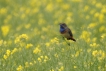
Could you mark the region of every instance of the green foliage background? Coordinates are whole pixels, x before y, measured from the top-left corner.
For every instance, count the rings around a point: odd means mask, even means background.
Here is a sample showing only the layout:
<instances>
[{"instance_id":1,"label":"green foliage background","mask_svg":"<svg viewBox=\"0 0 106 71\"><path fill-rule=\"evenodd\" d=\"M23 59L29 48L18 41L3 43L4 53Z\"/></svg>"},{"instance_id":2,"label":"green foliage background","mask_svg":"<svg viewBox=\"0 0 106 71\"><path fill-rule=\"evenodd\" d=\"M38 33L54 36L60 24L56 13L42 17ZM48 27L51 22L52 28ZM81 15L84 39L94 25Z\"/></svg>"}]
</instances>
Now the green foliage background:
<instances>
[{"instance_id":1,"label":"green foliage background","mask_svg":"<svg viewBox=\"0 0 106 71\"><path fill-rule=\"evenodd\" d=\"M106 69L106 17L106 0L0 0L0 71L105 71ZM62 23L60 22L65 22L69 27L72 30L74 37L77 41L78 42L63 40L59 32L59 23ZM69 46L66 44L68 43L72 44Z\"/></svg>"}]
</instances>

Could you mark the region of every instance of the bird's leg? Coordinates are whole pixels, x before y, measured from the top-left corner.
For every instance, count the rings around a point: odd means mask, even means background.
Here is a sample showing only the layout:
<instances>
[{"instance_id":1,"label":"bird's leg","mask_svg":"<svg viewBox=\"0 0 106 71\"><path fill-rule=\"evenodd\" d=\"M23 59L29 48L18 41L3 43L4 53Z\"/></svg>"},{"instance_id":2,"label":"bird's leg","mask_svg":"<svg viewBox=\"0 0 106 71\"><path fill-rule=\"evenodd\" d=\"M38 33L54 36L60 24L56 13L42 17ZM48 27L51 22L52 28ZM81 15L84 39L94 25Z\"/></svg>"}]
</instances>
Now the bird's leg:
<instances>
[{"instance_id":1,"label":"bird's leg","mask_svg":"<svg viewBox=\"0 0 106 71\"><path fill-rule=\"evenodd\" d=\"M70 46L70 43L67 42L64 37L62 37L64 41L65 40L68 45Z\"/></svg>"},{"instance_id":2,"label":"bird's leg","mask_svg":"<svg viewBox=\"0 0 106 71\"><path fill-rule=\"evenodd\" d=\"M66 40L64 39L66 38L62 37L63 40Z\"/></svg>"}]
</instances>

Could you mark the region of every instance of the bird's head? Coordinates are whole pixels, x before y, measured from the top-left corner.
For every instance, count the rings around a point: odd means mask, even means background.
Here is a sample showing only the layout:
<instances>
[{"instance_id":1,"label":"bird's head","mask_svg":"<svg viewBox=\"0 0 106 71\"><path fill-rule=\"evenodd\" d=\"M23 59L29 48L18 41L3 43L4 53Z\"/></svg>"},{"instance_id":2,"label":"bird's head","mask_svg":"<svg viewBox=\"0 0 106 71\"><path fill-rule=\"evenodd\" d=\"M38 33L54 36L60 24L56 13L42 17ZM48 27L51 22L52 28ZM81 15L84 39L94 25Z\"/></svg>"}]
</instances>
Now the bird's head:
<instances>
[{"instance_id":1,"label":"bird's head","mask_svg":"<svg viewBox=\"0 0 106 71\"><path fill-rule=\"evenodd\" d=\"M68 26L64 23L60 23L60 28L66 28Z\"/></svg>"}]
</instances>

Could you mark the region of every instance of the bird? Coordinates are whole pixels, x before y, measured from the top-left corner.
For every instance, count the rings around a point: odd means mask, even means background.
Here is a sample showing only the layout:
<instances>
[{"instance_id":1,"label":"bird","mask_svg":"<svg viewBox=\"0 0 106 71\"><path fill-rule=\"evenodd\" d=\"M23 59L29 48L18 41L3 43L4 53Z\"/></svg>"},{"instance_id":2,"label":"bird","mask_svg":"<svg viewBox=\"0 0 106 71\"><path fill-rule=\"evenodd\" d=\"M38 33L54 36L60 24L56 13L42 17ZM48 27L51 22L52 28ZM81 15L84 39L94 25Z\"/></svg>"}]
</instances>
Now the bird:
<instances>
[{"instance_id":1,"label":"bird","mask_svg":"<svg viewBox=\"0 0 106 71\"><path fill-rule=\"evenodd\" d=\"M73 37L72 31L67 27L66 23L60 23L60 34L65 38L68 40L72 40L76 42L76 41Z\"/></svg>"}]
</instances>

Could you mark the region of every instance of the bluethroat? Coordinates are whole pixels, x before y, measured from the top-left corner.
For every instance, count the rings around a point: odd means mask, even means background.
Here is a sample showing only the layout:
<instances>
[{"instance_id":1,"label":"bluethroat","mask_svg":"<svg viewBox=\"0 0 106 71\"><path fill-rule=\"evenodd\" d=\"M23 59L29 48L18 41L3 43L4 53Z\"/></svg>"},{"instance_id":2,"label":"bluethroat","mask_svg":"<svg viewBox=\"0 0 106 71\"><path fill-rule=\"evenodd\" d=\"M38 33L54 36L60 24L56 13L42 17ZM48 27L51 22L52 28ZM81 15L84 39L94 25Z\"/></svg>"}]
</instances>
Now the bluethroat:
<instances>
[{"instance_id":1,"label":"bluethroat","mask_svg":"<svg viewBox=\"0 0 106 71\"><path fill-rule=\"evenodd\" d=\"M60 31L61 35L65 38L67 38L67 40L72 40L76 42L76 41L73 37L73 35L71 31L67 26L65 23L60 23Z\"/></svg>"}]
</instances>

